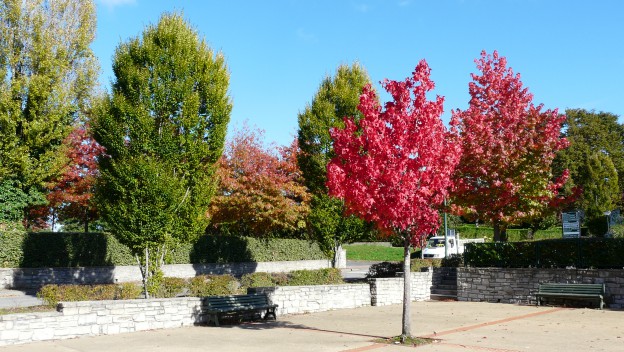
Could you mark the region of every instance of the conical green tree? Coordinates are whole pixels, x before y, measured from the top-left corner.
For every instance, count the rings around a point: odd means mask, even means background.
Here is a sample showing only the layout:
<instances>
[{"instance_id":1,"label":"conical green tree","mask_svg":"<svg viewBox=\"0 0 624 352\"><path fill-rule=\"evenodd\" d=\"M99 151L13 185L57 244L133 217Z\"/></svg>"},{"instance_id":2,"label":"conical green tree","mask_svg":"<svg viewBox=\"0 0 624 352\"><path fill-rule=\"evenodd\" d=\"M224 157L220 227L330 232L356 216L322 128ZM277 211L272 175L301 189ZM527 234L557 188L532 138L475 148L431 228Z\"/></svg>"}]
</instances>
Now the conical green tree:
<instances>
[{"instance_id":1,"label":"conical green tree","mask_svg":"<svg viewBox=\"0 0 624 352\"><path fill-rule=\"evenodd\" d=\"M148 26L140 36L119 45L114 55L113 70L115 75L111 95L100 107L93 128L95 138L106 150L107 156L99 161L101 176L96 188L96 199L102 216L113 234L132 249L143 267L144 279L148 279L152 273L157 273L167 247L171 242L188 241L202 233L208 223L207 210L214 191L216 163L221 155L232 106L227 92L229 77L223 55L214 53L184 19L178 14L167 14L162 16L158 24Z\"/></svg>"},{"instance_id":2,"label":"conical green tree","mask_svg":"<svg viewBox=\"0 0 624 352\"><path fill-rule=\"evenodd\" d=\"M73 122L89 108L90 97L96 84L98 67L96 58L89 46L94 39L96 29L95 6L91 0L60 0L56 1L34 0L5 0L0 2L0 184L12 187L15 194L25 194L18 208L23 210L38 204L45 204L44 184L59 174L64 154L58 151L63 141L70 131ZM15 203L7 206L12 207L19 205Z\"/></svg>"},{"instance_id":3,"label":"conical green tree","mask_svg":"<svg viewBox=\"0 0 624 352\"><path fill-rule=\"evenodd\" d=\"M327 176L327 165L334 155L333 148L333 143L329 132L331 128L344 128L343 117L354 117L355 121L359 121L363 117L358 108L363 87L370 83L370 79L364 68L356 63L350 66L342 65L338 68L335 75L324 79L312 101L298 117L298 141L301 152L298 156L298 163L305 181L306 186L312 194L311 209L309 217L309 229L312 234L326 251L335 255L339 254L343 243L349 242L370 232L372 227L356 217L344 215L344 206L342 201L328 196L328 191L326 186ZM339 258L334 257L335 263Z\"/></svg>"}]
</instances>

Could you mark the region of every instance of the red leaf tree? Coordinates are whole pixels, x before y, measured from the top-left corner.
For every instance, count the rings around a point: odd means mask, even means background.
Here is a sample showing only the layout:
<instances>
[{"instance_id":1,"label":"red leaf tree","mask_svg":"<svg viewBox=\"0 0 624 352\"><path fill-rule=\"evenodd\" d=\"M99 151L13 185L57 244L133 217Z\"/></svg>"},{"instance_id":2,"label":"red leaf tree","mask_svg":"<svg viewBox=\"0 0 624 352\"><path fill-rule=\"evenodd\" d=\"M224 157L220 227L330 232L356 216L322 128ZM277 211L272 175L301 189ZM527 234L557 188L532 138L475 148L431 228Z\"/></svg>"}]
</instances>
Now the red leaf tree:
<instances>
[{"instance_id":1,"label":"red leaf tree","mask_svg":"<svg viewBox=\"0 0 624 352\"><path fill-rule=\"evenodd\" d=\"M417 66L412 76L401 82L385 80L382 85L391 95L394 101L386 103L383 110L370 84L363 89L358 108L364 116L357 124L349 116L344 119L345 129L332 129L331 134L334 144L335 156L328 165L328 187L331 195L342 198L350 212L376 224L380 231L386 235L395 234L402 238L404 245L404 294L402 339L411 336L409 310L411 298L410 245L419 243L422 237L435 232L439 225L438 208L446 196L452 172L458 160L460 150L455 141L456 135L446 129L440 118L443 111L443 97L438 96L435 101L428 101L426 94L434 88L434 82L430 80L430 69L423 59Z\"/></svg>"},{"instance_id":2,"label":"red leaf tree","mask_svg":"<svg viewBox=\"0 0 624 352\"><path fill-rule=\"evenodd\" d=\"M227 226L229 230L241 234L262 237L271 235L284 236L292 236L303 232L305 228L305 218L309 210L309 195L303 183L302 177L296 159L298 149L296 138L289 147L266 150L262 143L262 131L253 131L245 128L237 133L227 145L225 153L221 159L218 173L220 180L219 190L213 199L209 212L213 225L220 227Z\"/></svg>"},{"instance_id":3,"label":"red leaf tree","mask_svg":"<svg viewBox=\"0 0 624 352\"><path fill-rule=\"evenodd\" d=\"M60 220L77 219L84 225L84 231L88 232L89 223L97 218L97 212L91 201L95 180L99 173L96 159L104 154L104 148L97 143L90 135L88 126L77 126L64 141L66 155L68 162L60 178L56 181L49 184L50 192L47 196L49 204Z\"/></svg>"},{"instance_id":4,"label":"red leaf tree","mask_svg":"<svg viewBox=\"0 0 624 352\"><path fill-rule=\"evenodd\" d=\"M543 105L533 106L533 96L522 84L519 74L515 74L511 68L506 68L507 60L496 52L489 56L483 51L480 59L474 60L481 74L472 74L473 81L469 85L470 100L468 109L464 111L453 111L453 122L461 133L462 157L454 175L453 197L457 213L492 222L495 241L506 240L506 229L508 225L540 216L557 204L563 204L557 193L568 177L567 169L558 179L553 180L551 165L557 151L568 146L567 140L559 136L565 117L554 110L542 111Z\"/></svg>"}]
</instances>

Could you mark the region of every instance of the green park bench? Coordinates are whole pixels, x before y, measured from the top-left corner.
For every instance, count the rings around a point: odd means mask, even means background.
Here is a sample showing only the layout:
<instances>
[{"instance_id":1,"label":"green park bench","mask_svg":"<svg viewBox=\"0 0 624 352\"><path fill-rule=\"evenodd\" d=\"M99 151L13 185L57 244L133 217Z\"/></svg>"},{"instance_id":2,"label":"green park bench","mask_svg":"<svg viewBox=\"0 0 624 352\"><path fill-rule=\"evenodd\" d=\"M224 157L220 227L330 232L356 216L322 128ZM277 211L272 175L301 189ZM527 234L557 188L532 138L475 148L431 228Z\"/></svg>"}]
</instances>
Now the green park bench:
<instances>
[{"instance_id":1,"label":"green park bench","mask_svg":"<svg viewBox=\"0 0 624 352\"><path fill-rule=\"evenodd\" d=\"M540 284L538 288L538 293L536 294L537 302L537 306L541 305L543 298L556 298L578 300L586 300L595 301L600 303L600 309L603 309L604 304L605 286L604 284L578 284L556 283L547 283L545 284Z\"/></svg>"},{"instance_id":2,"label":"green park bench","mask_svg":"<svg viewBox=\"0 0 624 352\"><path fill-rule=\"evenodd\" d=\"M208 325L214 322L215 326L219 326L219 318L225 316L248 316L251 314L256 315L264 312L264 319L271 317L276 321L276 314L275 310L279 305L273 304L269 301L267 294L249 294L247 295L213 296L205 297L203 301L203 310L208 316Z\"/></svg>"}]
</instances>

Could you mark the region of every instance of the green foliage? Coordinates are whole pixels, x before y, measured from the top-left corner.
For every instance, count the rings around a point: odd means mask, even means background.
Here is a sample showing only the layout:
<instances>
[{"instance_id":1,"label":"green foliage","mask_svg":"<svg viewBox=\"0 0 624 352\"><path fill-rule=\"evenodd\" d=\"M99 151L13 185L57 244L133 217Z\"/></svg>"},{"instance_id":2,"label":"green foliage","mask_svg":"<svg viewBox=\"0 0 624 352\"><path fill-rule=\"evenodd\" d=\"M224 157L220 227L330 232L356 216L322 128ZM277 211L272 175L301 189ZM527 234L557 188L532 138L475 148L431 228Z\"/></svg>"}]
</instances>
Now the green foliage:
<instances>
[{"instance_id":1,"label":"green foliage","mask_svg":"<svg viewBox=\"0 0 624 352\"><path fill-rule=\"evenodd\" d=\"M372 264L369 268L366 278L385 278L396 277L396 273L403 271L403 263L399 262L383 262L379 263Z\"/></svg>"},{"instance_id":2,"label":"green foliage","mask_svg":"<svg viewBox=\"0 0 624 352\"><path fill-rule=\"evenodd\" d=\"M618 187L620 191L624 190L624 127L619 123L617 115L611 113L590 111L579 109L566 109L566 120L563 131L570 144L568 148L558 152L553 165L557 173L568 168L570 172L570 178L567 188L576 185L586 189L596 182L602 183L603 180L595 179L585 179L582 175L588 159L597 152L609 157L618 174ZM576 205L592 200L585 193Z\"/></svg>"},{"instance_id":3,"label":"green foliage","mask_svg":"<svg viewBox=\"0 0 624 352\"><path fill-rule=\"evenodd\" d=\"M266 287L283 286L287 285L289 279L288 274L282 273L274 273L257 272L253 273L242 275L240 282L242 287Z\"/></svg>"},{"instance_id":4,"label":"green foliage","mask_svg":"<svg viewBox=\"0 0 624 352\"><path fill-rule=\"evenodd\" d=\"M0 267L63 267L129 265L137 265L136 260L129 248L120 243L114 236L103 233L73 233L49 232L27 233L23 231L0 231ZM193 244L181 244L172 248L164 259L166 263L175 264L286 261L327 259L316 243L302 240L288 239L261 239L218 236L203 236Z\"/></svg>"},{"instance_id":5,"label":"green foliage","mask_svg":"<svg viewBox=\"0 0 624 352\"><path fill-rule=\"evenodd\" d=\"M97 61L90 47L95 35L95 4L88 0L61 0L57 1L31 0L27 1L4 1L0 7L0 95L0 181L1 185L0 197L5 195L5 181L10 180L12 186L26 197L20 198L10 198L11 203L1 203L9 206L10 217L15 218L17 210L40 204L45 183L58 175L64 155L59 152L62 141L69 133L73 121L84 116L87 111L91 94L97 78Z\"/></svg>"},{"instance_id":6,"label":"green foliage","mask_svg":"<svg viewBox=\"0 0 624 352\"><path fill-rule=\"evenodd\" d=\"M344 206L342 201L328 197L326 188L327 174L326 168L328 163L334 155L333 151L332 140L329 134L331 128L344 128L343 117L355 117L356 122L363 117L358 108L360 95L364 86L371 82L365 69L357 63L351 66L343 65L338 68L334 77L326 77L322 82L310 105L306 106L305 110L298 115L298 139L300 151L297 159L306 185L313 196L308 224L313 237L318 240L323 250L327 253L333 253L340 244L356 241L362 237L370 237L372 227L354 216L344 217Z\"/></svg>"},{"instance_id":7,"label":"green foliage","mask_svg":"<svg viewBox=\"0 0 624 352\"><path fill-rule=\"evenodd\" d=\"M168 298L175 297L179 295L183 295L189 291L190 284L190 280L182 278L172 277L162 277L159 286L154 288L150 293L151 297L158 298Z\"/></svg>"},{"instance_id":8,"label":"green foliage","mask_svg":"<svg viewBox=\"0 0 624 352\"><path fill-rule=\"evenodd\" d=\"M206 212L214 191L216 163L221 155L232 105L227 94L229 75L222 55L213 53L190 25L179 14L164 14L156 25L149 25L140 36L119 45L115 52L113 63L114 78L111 95L98 105L93 127L94 137L106 150L108 157L99 159L100 177L97 186L95 199L103 218L114 235L144 261L148 251L163 250L179 242L190 242L202 234L208 223ZM151 255L144 268L160 265L158 255ZM143 270L147 275L154 270ZM151 286L158 287L156 282Z\"/></svg>"},{"instance_id":9,"label":"green foliage","mask_svg":"<svg viewBox=\"0 0 624 352\"><path fill-rule=\"evenodd\" d=\"M401 261L403 258L403 248L378 246L372 245L347 245L343 247L347 252L347 260L356 260L379 261Z\"/></svg>"},{"instance_id":10,"label":"green foliage","mask_svg":"<svg viewBox=\"0 0 624 352\"><path fill-rule=\"evenodd\" d=\"M560 268L570 267L581 268L624 268L624 259L621 254L624 250L624 239L592 238L582 239L568 239L546 240L530 242L484 243L467 244L464 255L466 265L476 267L514 267L518 268L527 267Z\"/></svg>"},{"instance_id":11,"label":"green foliage","mask_svg":"<svg viewBox=\"0 0 624 352\"><path fill-rule=\"evenodd\" d=\"M46 305L53 307L62 301L75 301L98 300L112 300L133 299L140 298L141 290L139 286L135 283L122 283L124 284L92 285L45 285L37 292L37 297L43 300Z\"/></svg>"},{"instance_id":12,"label":"green foliage","mask_svg":"<svg viewBox=\"0 0 624 352\"><path fill-rule=\"evenodd\" d=\"M282 239L272 238L262 239L247 237L223 236L202 236L192 247L190 251L182 250L183 246L177 247L180 249L175 256L174 262L211 263L246 262L283 261L308 260L316 260L327 259L317 244L309 241L292 239ZM181 259L188 255L188 259Z\"/></svg>"},{"instance_id":13,"label":"green foliage","mask_svg":"<svg viewBox=\"0 0 624 352\"><path fill-rule=\"evenodd\" d=\"M344 282L340 270L336 268L326 268L328 269L310 270L300 270L289 272L289 279L287 285L292 286L319 285L326 285L343 284Z\"/></svg>"},{"instance_id":14,"label":"green foliage","mask_svg":"<svg viewBox=\"0 0 624 352\"><path fill-rule=\"evenodd\" d=\"M579 202L581 209L585 210L586 221L590 234L602 236L607 232L606 223L604 212L613 210L621 199L621 193L618 184L618 174L610 157L602 152L596 152L586 157L585 163L580 167L578 179L583 185L583 197Z\"/></svg>"},{"instance_id":15,"label":"green foliage","mask_svg":"<svg viewBox=\"0 0 624 352\"><path fill-rule=\"evenodd\" d=\"M525 228L521 229L507 229L507 235L510 242L519 241L558 238L562 238L562 231L561 227L553 227L545 230L537 230L533 232L529 229ZM493 229L492 227L480 225L479 227L469 224L456 226L456 231L460 234L460 238L468 239L479 238L484 238L488 241L493 239Z\"/></svg>"},{"instance_id":16,"label":"green foliage","mask_svg":"<svg viewBox=\"0 0 624 352\"><path fill-rule=\"evenodd\" d=\"M30 206L41 205L46 204L45 196L36 189L32 188L25 191L22 188L20 182L8 179L0 181L0 204L3 204L0 208L0 224L5 224L6 227L9 224L19 224L24 218L24 210Z\"/></svg>"},{"instance_id":17,"label":"green foliage","mask_svg":"<svg viewBox=\"0 0 624 352\"><path fill-rule=\"evenodd\" d=\"M190 295L198 297L230 295L243 293L240 289L240 284L232 275L204 275L200 276L196 276L190 280Z\"/></svg>"}]
</instances>

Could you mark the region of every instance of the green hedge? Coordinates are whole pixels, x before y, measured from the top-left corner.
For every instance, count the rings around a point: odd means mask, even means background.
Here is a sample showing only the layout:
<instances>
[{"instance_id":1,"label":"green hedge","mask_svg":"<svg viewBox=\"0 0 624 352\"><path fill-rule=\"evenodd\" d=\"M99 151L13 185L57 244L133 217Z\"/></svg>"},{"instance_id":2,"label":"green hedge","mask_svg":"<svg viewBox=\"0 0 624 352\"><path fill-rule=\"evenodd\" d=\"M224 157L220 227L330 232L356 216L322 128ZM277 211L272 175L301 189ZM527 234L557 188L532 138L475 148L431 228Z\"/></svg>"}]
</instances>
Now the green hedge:
<instances>
[{"instance_id":1,"label":"green hedge","mask_svg":"<svg viewBox=\"0 0 624 352\"><path fill-rule=\"evenodd\" d=\"M456 226L456 231L460 234L460 238L486 238L492 241L493 235L493 227L481 226L477 227L474 225L467 224L465 225ZM560 227L556 227L543 230L539 230L533 234L533 240L549 239L562 238L562 232ZM523 241L528 240L529 229L507 229L508 241L510 242Z\"/></svg>"},{"instance_id":2,"label":"green hedge","mask_svg":"<svg viewBox=\"0 0 624 352\"><path fill-rule=\"evenodd\" d=\"M562 239L525 242L470 243L466 245L465 258L465 265L475 267L506 267L521 268L526 267L559 268L571 267L580 268L624 268L624 238L580 238L578 239Z\"/></svg>"},{"instance_id":3,"label":"green hedge","mask_svg":"<svg viewBox=\"0 0 624 352\"><path fill-rule=\"evenodd\" d=\"M47 267L71 267L90 266L135 265L136 261L127 247L118 242L114 236L102 233L63 233L59 232L9 233L0 232L0 267L22 267L26 268ZM209 263L283 261L327 259L317 244L302 240L288 239L266 239L244 238L229 236L202 236L196 243L179 245L171 250L166 262L170 264Z\"/></svg>"}]
</instances>

